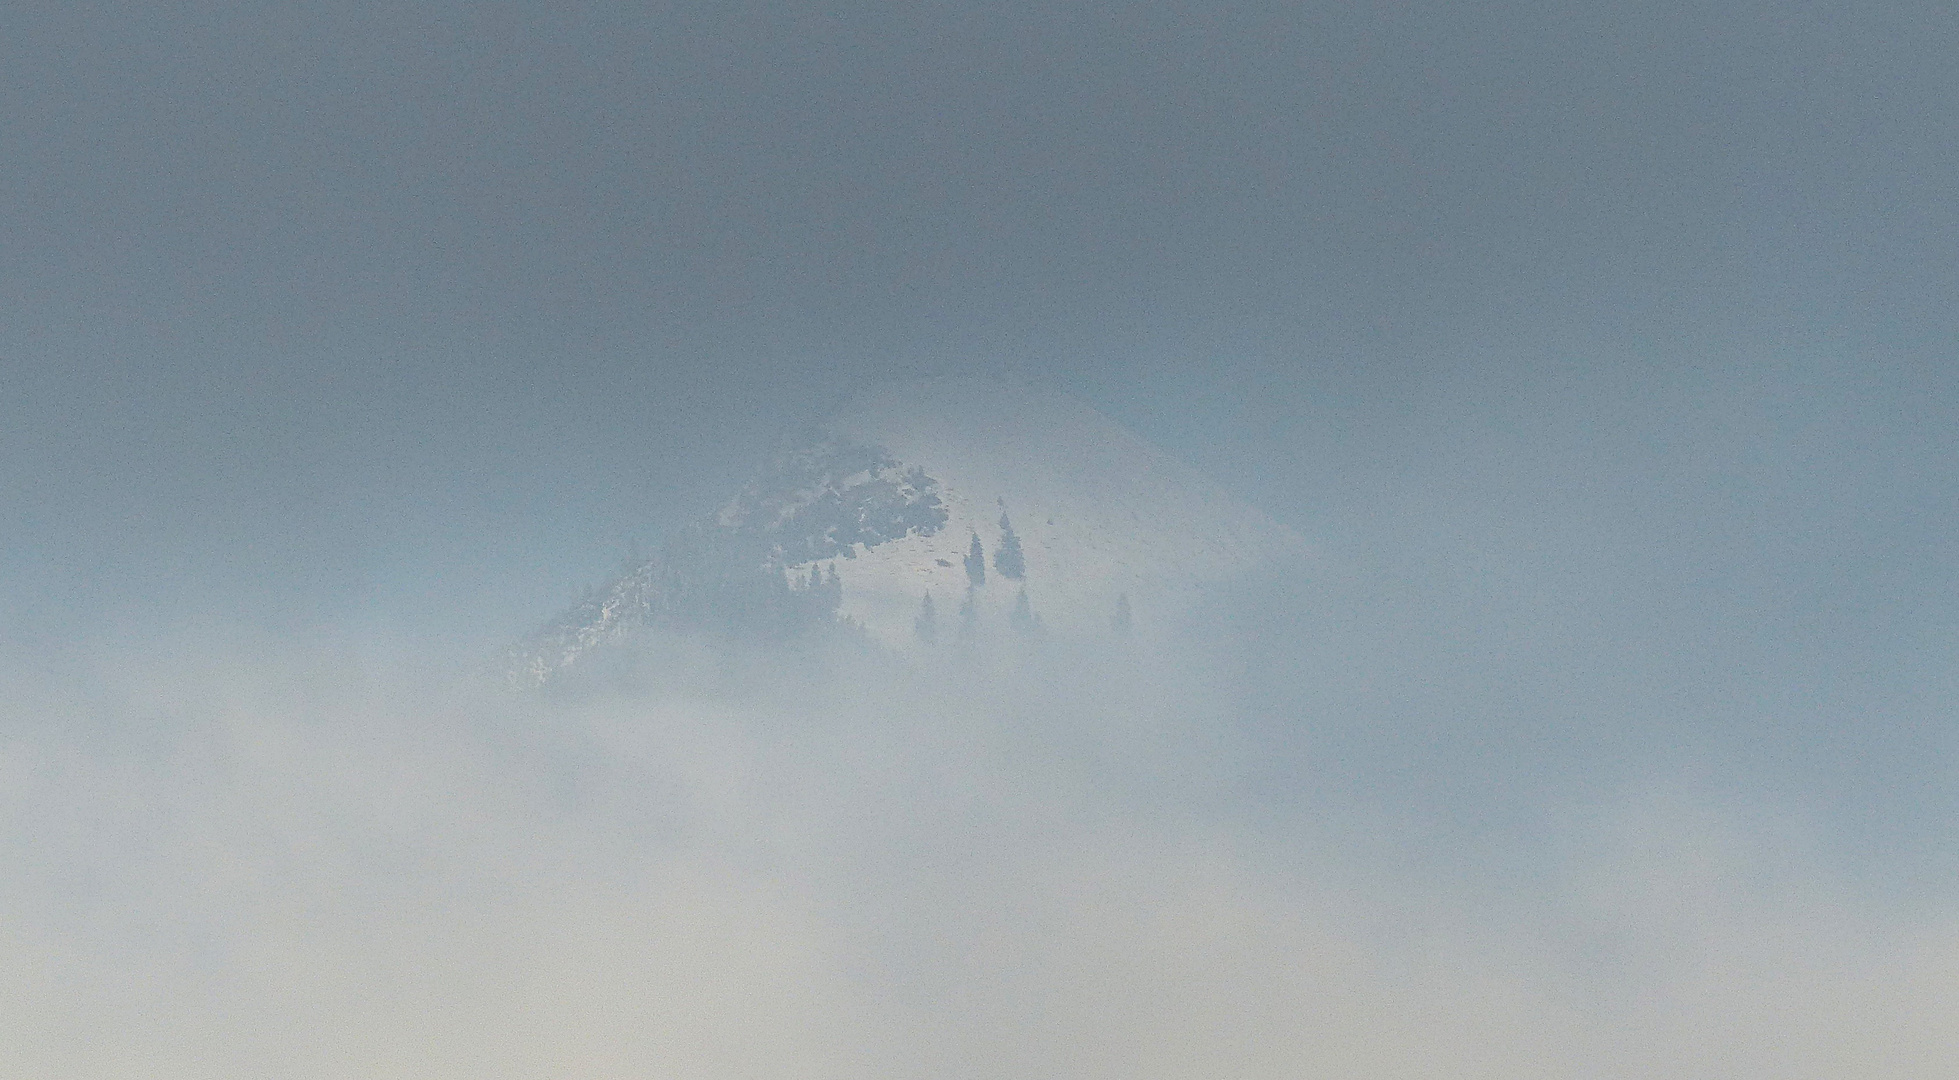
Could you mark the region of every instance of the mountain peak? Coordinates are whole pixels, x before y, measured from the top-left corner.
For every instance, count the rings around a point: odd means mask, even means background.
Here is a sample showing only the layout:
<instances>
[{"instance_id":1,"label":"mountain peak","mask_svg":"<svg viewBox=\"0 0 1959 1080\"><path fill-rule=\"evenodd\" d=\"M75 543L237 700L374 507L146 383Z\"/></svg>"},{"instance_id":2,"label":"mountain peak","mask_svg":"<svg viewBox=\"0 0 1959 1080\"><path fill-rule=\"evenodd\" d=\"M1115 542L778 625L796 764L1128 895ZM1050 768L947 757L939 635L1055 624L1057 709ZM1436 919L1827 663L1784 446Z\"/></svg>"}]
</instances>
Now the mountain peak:
<instances>
[{"instance_id":1,"label":"mountain peak","mask_svg":"<svg viewBox=\"0 0 1959 1080\"><path fill-rule=\"evenodd\" d=\"M908 651L977 635L1041 632L1078 636L1162 632L1209 587L1301 552L1298 537L1084 403L1007 378L942 377L880 387L849 405L806 443L783 453L709 518L679 533L655 556L555 622L521 650L513 669L522 681L540 681L632 627L649 623L740 625L748 629L791 629L811 622L846 621L889 648Z\"/></svg>"}]
</instances>

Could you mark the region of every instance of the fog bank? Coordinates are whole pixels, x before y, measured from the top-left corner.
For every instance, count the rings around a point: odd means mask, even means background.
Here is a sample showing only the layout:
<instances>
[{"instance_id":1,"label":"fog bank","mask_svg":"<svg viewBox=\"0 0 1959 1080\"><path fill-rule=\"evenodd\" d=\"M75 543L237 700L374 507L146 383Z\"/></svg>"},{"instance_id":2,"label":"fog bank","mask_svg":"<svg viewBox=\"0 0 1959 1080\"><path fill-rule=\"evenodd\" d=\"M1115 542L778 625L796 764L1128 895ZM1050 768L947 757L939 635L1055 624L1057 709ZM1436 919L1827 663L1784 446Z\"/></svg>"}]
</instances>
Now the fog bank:
<instances>
[{"instance_id":1,"label":"fog bank","mask_svg":"<svg viewBox=\"0 0 1959 1080\"><path fill-rule=\"evenodd\" d=\"M1396 824L1318 819L1309 793L1292 816L1255 809L1247 778L1287 753L1293 782L1337 790L1342 769L1392 772L1392 754L1357 766L1314 744L1315 716L1284 745L1260 731L1223 638L1173 657L1004 641L907 661L820 639L758 649L653 637L601 675L524 695L426 664L378 662L327 638L190 643L169 637L69 655L65 672L11 670L0 752L8 876L0 898L0 1024L20 1068L44 1076L1008 1076L1884 1076L1931 1068L1955 1003L1959 926L1948 914L1878 899L1827 864L1822 836L1799 821L1772 822L1690 778L1655 774L1593 791L1558 845L1535 847L1530 873L1440 861Z\"/></svg>"}]
</instances>

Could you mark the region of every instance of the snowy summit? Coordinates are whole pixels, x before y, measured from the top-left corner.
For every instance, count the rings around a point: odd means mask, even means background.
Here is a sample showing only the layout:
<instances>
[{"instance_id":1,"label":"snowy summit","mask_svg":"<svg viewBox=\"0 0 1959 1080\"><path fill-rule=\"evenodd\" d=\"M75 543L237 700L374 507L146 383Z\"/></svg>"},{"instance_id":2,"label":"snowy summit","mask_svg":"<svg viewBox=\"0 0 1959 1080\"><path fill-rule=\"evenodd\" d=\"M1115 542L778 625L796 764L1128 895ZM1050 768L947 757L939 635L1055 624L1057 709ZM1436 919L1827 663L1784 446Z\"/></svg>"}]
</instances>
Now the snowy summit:
<instances>
[{"instance_id":1,"label":"snowy summit","mask_svg":"<svg viewBox=\"0 0 1959 1080\"><path fill-rule=\"evenodd\" d=\"M933 648L976 636L1023 634L1156 636L1210 588L1303 552L1299 537L1092 408L1006 378L945 377L884 388L857 401L807 444L782 455L714 514L670 539L661 551L543 629L512 655L511 676L537 684L637 627L654 623L779 633L829 621L852 625L892 650Z\"/></svg>"}]
</instances>

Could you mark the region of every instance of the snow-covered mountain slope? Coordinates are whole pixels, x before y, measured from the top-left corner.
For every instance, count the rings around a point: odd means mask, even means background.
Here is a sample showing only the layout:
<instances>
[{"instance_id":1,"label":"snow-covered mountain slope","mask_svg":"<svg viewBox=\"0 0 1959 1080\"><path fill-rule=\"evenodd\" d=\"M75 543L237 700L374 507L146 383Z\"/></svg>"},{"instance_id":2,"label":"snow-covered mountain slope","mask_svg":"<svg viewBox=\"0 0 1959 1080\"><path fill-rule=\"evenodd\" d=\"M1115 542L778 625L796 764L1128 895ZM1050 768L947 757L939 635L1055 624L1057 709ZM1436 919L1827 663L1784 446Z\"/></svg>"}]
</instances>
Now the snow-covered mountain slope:
<instances>
[{"instance_id":1,"label":"snow-covered mountain slope","mask_svg":"<svg viewBox=\"0 0 1959 1080\"><path fill-rule=\"evenodd\" d=\"M1115 422L1080 403L1002 379L942 378L887 388L860 401L831 425L841 438L879 446L937 481L948 521L935 533L909 535L836 563L842 585L841 612L890 645L908 643L927 591L941 624L954 624L970 595L979 625L1006 627L1024 589L1033 615L1051 632L1107 635L1125 597L1135 632L1146 634L1166 626L1207 587L1274 561L1299 557L1302 546L1295 535ZM1000 571L1003 516L1018 538L1026 569L1019 579ZM984 584L973 586L964 561L976 536L986 557Z\"/></svg>"},{"instance_id":2,"label":"snow-covered mountain slope","mask_svg":"<svg viewBox=\"0 0 1959 1080\"><path fill-rule=\"evenodd\" d=\"M511 675L524 683L542 681L614 638L648 622L772 632L841 619L894 650L930 648L968 637L1032 633L1087 637L1159 635L1211 587L1260 569L1298 562L1305 554L1299 537L1112 421L1082 404L1003 378L947 377L882 388L855 403L807 444L782 455L715 514L671 539L662 551L544 629L512 656Z\"/></svg>"}]
</instances>

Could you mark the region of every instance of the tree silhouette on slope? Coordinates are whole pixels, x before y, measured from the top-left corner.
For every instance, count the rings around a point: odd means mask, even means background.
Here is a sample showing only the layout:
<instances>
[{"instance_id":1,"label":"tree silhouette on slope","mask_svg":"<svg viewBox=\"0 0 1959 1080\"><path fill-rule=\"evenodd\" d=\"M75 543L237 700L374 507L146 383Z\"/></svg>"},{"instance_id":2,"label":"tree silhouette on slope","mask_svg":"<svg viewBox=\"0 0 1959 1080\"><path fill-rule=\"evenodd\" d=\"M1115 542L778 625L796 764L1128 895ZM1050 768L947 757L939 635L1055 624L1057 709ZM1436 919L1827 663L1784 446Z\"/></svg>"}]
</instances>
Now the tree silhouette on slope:
<instances>
[{"instance_id":1,"label":"tree silhouette on slope","mask_svg":"<svg viewBox=\"0 0 1959 1080\"><path fill-rule=\"evenodd\" d=\"M985 585L985 558L980 538L975 531L972 536L969 552L965 557L964 564L971 585L975 587Z\"/></svg>"},{"instance_id":2,"label":"tree silhouette on slope","mask_svg":"<svg viewBox=\"0 0 1959 1080\"><path fill-rule=\"evenodd\" d=\"M994 557L995 566L1002 576L1012 580L1023 580L1025 575L1025 564L1020 542L1012 527L1007 515L1004 511L998 523L1003 533Z\"/></svg>"}]
</instances>

